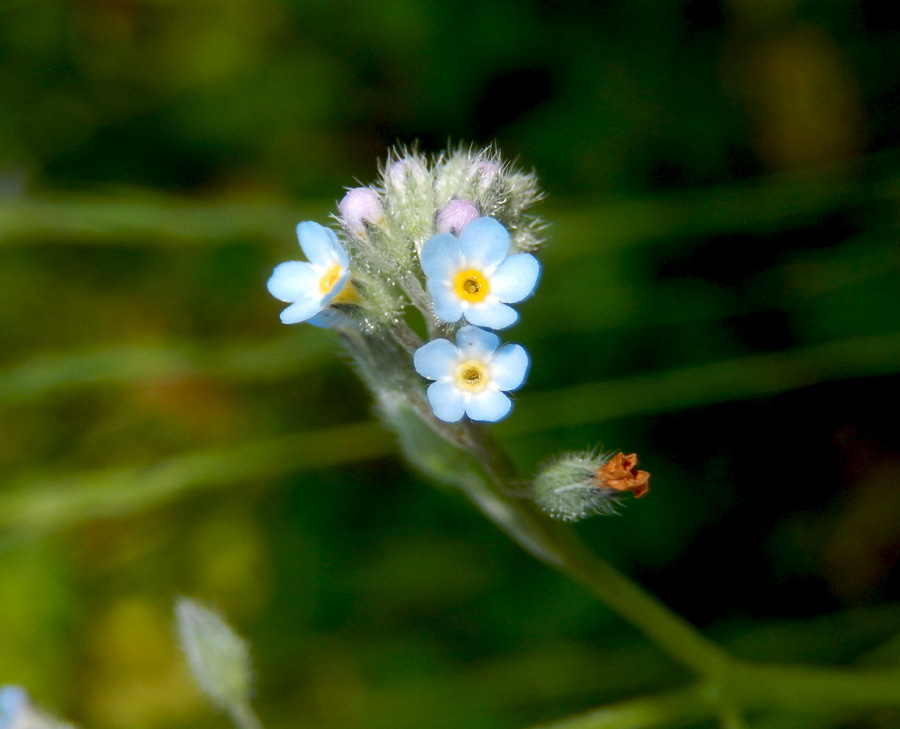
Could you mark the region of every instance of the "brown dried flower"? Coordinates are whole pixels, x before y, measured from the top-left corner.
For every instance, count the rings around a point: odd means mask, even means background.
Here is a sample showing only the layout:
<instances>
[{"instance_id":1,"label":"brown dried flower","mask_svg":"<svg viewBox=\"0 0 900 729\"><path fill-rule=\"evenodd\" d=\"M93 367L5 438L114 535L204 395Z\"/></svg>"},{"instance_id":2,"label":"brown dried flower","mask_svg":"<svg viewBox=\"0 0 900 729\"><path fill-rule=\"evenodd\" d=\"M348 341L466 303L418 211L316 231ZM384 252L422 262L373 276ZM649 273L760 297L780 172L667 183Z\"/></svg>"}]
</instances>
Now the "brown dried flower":
<instances>
[{"instance_id":1,"label":"brown dried flower","mask_svg":"<svg viewBox=\"0 0 900 729\"><path fill-rule=\"evenodd\" d=\"M628 455L620 452L615 455L604 465L595 471L594 478L598 486L605 486L620 491L631 491L636 498L641 498L649 492L649 482L650 474L646 471L637 469L638 458L636 453Z\"/></svg>"}]
</instances>

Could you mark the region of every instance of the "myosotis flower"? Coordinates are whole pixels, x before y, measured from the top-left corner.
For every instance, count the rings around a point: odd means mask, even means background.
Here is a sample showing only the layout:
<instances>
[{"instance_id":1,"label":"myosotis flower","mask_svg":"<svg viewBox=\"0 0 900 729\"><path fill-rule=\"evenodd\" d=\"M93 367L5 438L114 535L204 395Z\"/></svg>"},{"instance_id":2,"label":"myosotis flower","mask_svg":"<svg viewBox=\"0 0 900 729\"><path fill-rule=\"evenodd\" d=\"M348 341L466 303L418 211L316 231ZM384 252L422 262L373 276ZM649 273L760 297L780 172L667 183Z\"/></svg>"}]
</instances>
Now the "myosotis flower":
<instances>
[{"instance_id":1,"label":"myosotis flower","mask_svg":"<svg viewBox=\"0 0 900 729\"><path fill-rule=\"evenodd\" d=\"M70 725L63 724L48 716L32 705L25 690L18 686L12 685L0 686L0 729L73 729Z\"/></svg>"},{"instance_id":2,"label":"myosotis flower","mask_svg":"<svg viewBox=\"0 0 900 729\"><path fill-rule=\"evenodd\" d=\"M0 729L12 729L20 725L23 720L23 716L29 708L29 704L27 695L23 689L17 686L0 686Z\"/></svg>"},{"instance_id":3,"label":"myosotis flower","mask_svg":"<svg viewBox=\"0 0 900 729\"><path fill-rule=\"evenodd\" d=\"M348 254L333 231L315 222L307 221L297 225L297 233L300 246L309 262L290 261L280 264L274 270L267 284L269 292L278 299L291 305L281 312L281 321L287 325L304 321L321 326L326 325L328 318L325 308L340 296L348 293L350 272Z\"/></svg>"},{"instance_id":4,"label":"myosotis flower","mask_svg":"<svg viewBox=\"0 0 900 729\"><path fill-rule=\"evenodd\" d=\"M510 398L504 393L518 388L524 383L529 366L529 358L524 348L517 344L501 345L497 335L474 326L464 326L457 332L455 345L446 339L436 339L420 347L414 354L414 367L421 376L436 381L427 388L427 398L436 417L447 422L456 422L467 416L473 420L493 422L502 419L510 412L512 405Z\"/></svg>"},{"instance_id":5,"label":"myosotis flower","mask_svg":"<svg viewBox=\"0 0 900 729\"><path fill-rule=\"evenodd\" d=\"M527 253L515 253L510 256L511 242L509 232L498 220L488 217L480 217L465 225L457 238L451 233L440 233L432 237L424 244L421 254L421 263L427 279L427 288L432 297L435 316L444 322L455 323L464 317L468 323L492 329L506 328L518 320L518 313L507 304L521 302L534 292L540 273L540 265L535 257Z\"/></svg>"}]
</instances>

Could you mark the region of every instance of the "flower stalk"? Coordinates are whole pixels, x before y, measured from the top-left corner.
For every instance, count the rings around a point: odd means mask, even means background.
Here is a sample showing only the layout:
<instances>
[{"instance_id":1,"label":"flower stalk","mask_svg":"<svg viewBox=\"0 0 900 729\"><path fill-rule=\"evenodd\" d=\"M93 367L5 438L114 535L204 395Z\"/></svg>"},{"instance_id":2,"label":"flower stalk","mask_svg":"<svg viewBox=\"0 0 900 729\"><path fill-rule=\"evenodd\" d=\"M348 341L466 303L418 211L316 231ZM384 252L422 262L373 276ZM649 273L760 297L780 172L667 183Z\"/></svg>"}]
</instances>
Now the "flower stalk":
<instances>
[{"instance_id":1,"label":"flower stalk","mask_svg":"<svg viewBox=\"0 0 900 729\"><path fill-rule=\"evenodd\" d=\"M523 479L483 424L506 418L513 406L506 393L523 386L531 360L521 345L502 344L498 333L520 320L515 306L533 294L540 275L541 222L529 209L540 197L534 177L505 165L494 150L459 150L429 160L414 151L400 150L387 159L379 184L349 190L339 206L343 242L317 224L301 223L300 242L310 260L280 265L268 286L276 297L291 304L281 318L287 322L307 320L338 332L372 395L381 419L397 434L402 450L412 465L432 480L460 489L487 517L530 554L575 579L699 679L695 686L664 696L627 702L554 725L559 729L592 729L663 725L674 718L683 720L715 716L723 729L742 729L744 710L765 707L816 709L817 702L841 706L900 705L900 682L892 671L867 674L791 666L761 666L737 660L588 548L564 522L612 512L624 494L642 498L649 490L649 474L639 468L636 454L567 453L547 462L523 493ZM409 312L417 312L418 325L407 320Z\"/></svg>"},{"instance_id":2,"label":"flower stalk","mask_svg":"<svg viewBox=\"0 0 900 729\"><path fill-rule=\"evenodd\" d=\"M515 306L533 294L541 272L536 253L542 245L542 223L529 209L541 196L533 176L506 165L494 150L459 150L430 159L414 151L398 150L384 164L380 184L350 189L338 205L342 239L316 222L298 225L298 237L309 262L291 262L278 265L269 282L270 292L291 305L281 315L285 324L305 320L331 328L341 336L384 421L397 433L407 458L431 479L460 488L488 517L520 545L541 560L573 576L682 663L707 676L724 658L716 646L582 545L573 534L546 516L573 517L573 510L547 501L564 493L563 502L576 492L557 475L551 487L543 488L540 473L529 499L521 496L521 477L481 424L506 418L513 406L506 393L523 386L531 360L522 345L504 344L493 330L503 330L520 320ZM626 492L646 493L648 475L633 468L637 458L620 455L613 459L593 459L585 497L606 503ZM424 343L406 318L412 308L423 318L429 341ZM579 509L578 518L606 510L596 505ZM352 285L355 297L346 297L344 290ZM579 460L574 473L585 471Z\"/></svg>"},{"instance_id":3,"label":"flower stalk","mask_svg":"<svg viewBox=\"0 0 900 729\"><path fill-rule=\"evenodd\" d=\"M397 433L405 455L417 468L436 481L457 487L496 525L533 556L574 578L676 660L701 675L709 677L718 674L728 659L723 650L592 551L565 525L551 520L529 501L516 495L515 485L519 480L506 457L481 428L448 424L427 416L423 406L413 407L399 394L382 393L378 398L380 414Z\"/></svg>"}]
</instances>

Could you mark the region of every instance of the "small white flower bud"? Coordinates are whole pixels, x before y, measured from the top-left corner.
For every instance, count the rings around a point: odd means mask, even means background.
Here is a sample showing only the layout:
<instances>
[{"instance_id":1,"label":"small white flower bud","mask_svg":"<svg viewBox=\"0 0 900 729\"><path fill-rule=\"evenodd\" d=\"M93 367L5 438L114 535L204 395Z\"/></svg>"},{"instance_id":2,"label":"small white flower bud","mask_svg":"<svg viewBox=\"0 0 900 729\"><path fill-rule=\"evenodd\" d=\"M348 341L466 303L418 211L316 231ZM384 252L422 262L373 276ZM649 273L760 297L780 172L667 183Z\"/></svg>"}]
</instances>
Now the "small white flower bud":
<instances>
[{"instance_id":1,"label":"small white flower bud","mask_svg":"<svg viewBox=\"0 0 900 729\"><path fill-rule=\"evenodd\" d=\"M366 225L380 226L384 221L384 208L380 197L373 189L366 187L357 187L349 190L342 199L338 206L342 222L347 229L353 233L362 236L366 236Z\"/></svg>"},{"instance_id":2,"label":"small white flower bud","mask_svg":"<svg viewBox=\"0 0 900 729\"><path fill-rule=\"evenodd\" d=\"M179 598L176 603L175 610L182 649L186 656L192 673L199 686L215 706L221 709L233 711L234 707L246 705L252 693L252 672L247 644L214 612L195 601L185 598Z\"/></svg>"},{"instance_id":3,"label":"small white flower bud","mask_svg":"<svg viewBox=\"0 0 900 729\"><path fill-rule=\"evenodd\" d=\"M476 206L468 200L462 199L454 199L442 207L438 213L436 224L437 233L449 232L457 236L468 223L481 216Z\"/></svg>"},{"instance_id":4,"label":"small white flower bud","mask_svg":"<svg viewBox=\"0 0 900 729\"><path fill-rule=\"evenodd\" d=\"M402 237L402 244L405 248L411 243L417 252L426 239L433 233L436 205L433 183L433 176L426 157L414 151L398 149L390 157L383 173L382 181L385 208L393 229L399 232Z\"/></svg>"},{"instance_id":5,"label":"small white flower bud","mask_svg":"<svg viewBox=\"0 0 900 729\"><path fill-rule=\"evenodd\" d=\"M416 154L412 153L393 162L387 170L387 179L392 187L398 190L404 189L410 186L417 187L428 184L430 185L430 176L425 159Z\"/></svg>"},{"instance_id":6,"label":"small white flower bud","mask_svg":"<svg viewBox=\"0 0 900 729\"><path fill-rule=\"evenodd\" d=\"M500 165L490 160L481 160L473 164L469 172L470 178L474 180L476 189L479 195L485 195L492 187L501 175L502 169Z\"/></svg>"},{"instance_id":7,"label":"small white flower bud","mask_svg":"<svg viewBox=\"0 0 900 729\"><path fill-rule=\"evenodd\" d=\"M630 490L637 499L649 492L649 473L636 468L637 454L626 455L620 452L610 458L588 453L565 453L542 468L535 478L533 495L537 504L552 517L568 521L575 521L597 514L614 514L623 494Z\"/></svg>"}]
</instances>

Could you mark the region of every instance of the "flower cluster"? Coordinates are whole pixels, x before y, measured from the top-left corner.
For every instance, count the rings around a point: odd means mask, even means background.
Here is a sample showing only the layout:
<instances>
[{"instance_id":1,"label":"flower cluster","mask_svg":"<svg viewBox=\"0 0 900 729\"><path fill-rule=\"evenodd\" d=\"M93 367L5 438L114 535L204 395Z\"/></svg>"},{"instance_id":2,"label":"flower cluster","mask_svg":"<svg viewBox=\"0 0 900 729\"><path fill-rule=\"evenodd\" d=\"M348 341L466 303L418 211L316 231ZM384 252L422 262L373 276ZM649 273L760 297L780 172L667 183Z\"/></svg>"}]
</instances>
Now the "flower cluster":
<instances>
[{"instance_id":1,"label":"flower cluster","mask_svg":"<svg viewBox=\"0 0 900 729\"><path fill-rule=\"evenodd\" d=\"M350 189L338 204L340 233L311 221L298 224L297 235L307 261L290 261L277 266L268 282L269 292L289 305L280 315L284 324L306 322L335 329L345 337L364 376L374 388L409 389L398 373L414 371L431 382L425 394L435 418L452 424L463 419L492 422L505 417L513 407L508 394L524 384L530 364L526 350L516 343L503 345L495 332L516 323L520 314L512 307L534 293L541 267L533 253L541 246L540 221L526 211L539 197L534 177L505 165L493 150L478 152L462 149L430 159L414 151L400 151L387 160L377 185ZM424 343L405 320L408 308L415 307L424 317L428 341ZM407 363L401 362L391 341L402 346Z\"/></svg>"}]
</instances>

